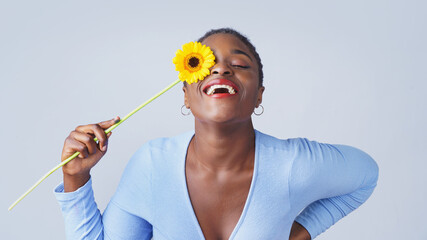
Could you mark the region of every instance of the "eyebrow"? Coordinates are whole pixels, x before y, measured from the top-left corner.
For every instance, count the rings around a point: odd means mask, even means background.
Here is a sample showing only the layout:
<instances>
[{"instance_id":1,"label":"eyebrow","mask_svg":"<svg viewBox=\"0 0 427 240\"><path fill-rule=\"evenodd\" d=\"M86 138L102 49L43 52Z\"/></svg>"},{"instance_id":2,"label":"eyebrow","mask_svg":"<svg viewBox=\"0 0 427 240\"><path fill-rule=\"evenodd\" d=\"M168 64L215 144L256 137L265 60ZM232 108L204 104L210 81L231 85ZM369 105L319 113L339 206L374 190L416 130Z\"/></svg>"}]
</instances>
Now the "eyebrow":
<instances>
[{"instance_id":1,"label":"eyebrow","mask_svg":"<svg viewBox=\"0 0 427 240\"><path fill-rule=\"evenodd\" d=\"M237 49L234 49L230 52L233 54L241 54L246 56L252 61L253 61L251 57L245 52L241 50Z\"/></svg>"}]
</instances>

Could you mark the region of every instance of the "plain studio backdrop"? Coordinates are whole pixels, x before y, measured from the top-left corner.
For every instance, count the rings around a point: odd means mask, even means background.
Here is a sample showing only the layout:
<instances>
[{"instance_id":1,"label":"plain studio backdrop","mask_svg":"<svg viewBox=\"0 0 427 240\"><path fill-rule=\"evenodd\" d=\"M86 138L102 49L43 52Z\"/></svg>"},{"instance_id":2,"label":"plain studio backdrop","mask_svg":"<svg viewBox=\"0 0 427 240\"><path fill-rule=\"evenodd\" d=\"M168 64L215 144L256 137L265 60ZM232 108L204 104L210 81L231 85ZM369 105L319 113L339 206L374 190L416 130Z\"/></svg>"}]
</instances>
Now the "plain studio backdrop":
<instances>
[{"instance_id":1,"label":"plain studio backdrop","mask_svg":"<svg viewBox=\"0 0 427 240\"><path fill-rule=\"evenodd\" d=\"M264 113L261 117L253 116L255 128L268 134L281 138L303 137L322 142L352 145L369 153L379 163L380 175L377 188L368 201L317 238L330 240L339 239L355 240L366 239L427 239L426 221L427 207L426 105L427 5L424 1L213 1L168 1L1 1L0 6L0 142L1 162L0 235L2 239L64 239L64 225L61 213L52 190L62 179L61 170L53 174L10 212L6 208L45 173L59 162L64 139L78 125L98 122L126 114L177 78L172 59L182 44L195 40L211 28L232 27L248 36L256 46L263 61L265 77ZM115 190L128 159L141 145L151 139L175 135L193 129L194 121L192 116L183 117L179 111L184 101L180 83L114 130L110 141L109 152L93 170L95 197L102 212Z\"/></svg>"}]
</instances>

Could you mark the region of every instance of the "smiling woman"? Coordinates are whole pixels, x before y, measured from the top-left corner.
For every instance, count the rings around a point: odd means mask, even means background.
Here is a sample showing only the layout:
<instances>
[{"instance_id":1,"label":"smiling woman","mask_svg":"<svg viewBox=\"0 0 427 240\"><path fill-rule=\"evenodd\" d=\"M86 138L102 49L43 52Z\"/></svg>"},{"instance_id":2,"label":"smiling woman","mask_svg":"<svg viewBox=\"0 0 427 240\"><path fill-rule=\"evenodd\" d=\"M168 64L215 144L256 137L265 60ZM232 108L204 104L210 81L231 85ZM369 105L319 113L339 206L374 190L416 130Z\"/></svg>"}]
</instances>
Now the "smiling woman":
<instances>
[{"instance_id":1,"label":"smiling woman","mask_svg":"<svg viewBox=\"0 0 427 240\"><path fill-rule=\"evenodd\" d=\"M90 170L106 152L109 138L103 131L119 119L77 127L65 141L62 160L77 151L81 152L79 158L63 166L64 180L54 191L64 214L68 239L275 239L309 239L314 238L366 201L374 190L378 177L378 167L371 157L359 149L344 145L320 143L303 138L279 139L264 134L254 129L251 116L255 109L261 104L264 91L262 65L258 53L246 37L231 29L217 29L209 32L199 40L201 44L191 48L200 50L200 55L182 55L194 72L206 55L208 46L213 51L215 59L202 81L194 81L183 86L185 106L194 114L195 130L178 136L153 140L143 145L130 160L117 190L103 214L98 209L93 197L90 174ZM92 140L95 135L100 140L98 145Z\"/></svg>"}]
</instances>

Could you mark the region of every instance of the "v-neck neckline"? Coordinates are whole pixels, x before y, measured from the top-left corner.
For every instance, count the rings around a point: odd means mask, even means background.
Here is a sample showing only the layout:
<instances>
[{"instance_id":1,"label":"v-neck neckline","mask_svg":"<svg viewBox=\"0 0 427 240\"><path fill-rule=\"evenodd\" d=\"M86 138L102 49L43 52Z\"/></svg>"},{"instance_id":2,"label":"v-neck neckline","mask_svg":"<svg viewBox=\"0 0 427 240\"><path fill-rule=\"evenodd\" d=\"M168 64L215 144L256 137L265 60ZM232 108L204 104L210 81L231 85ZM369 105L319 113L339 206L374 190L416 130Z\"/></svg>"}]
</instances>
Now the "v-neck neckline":
<instances>
[{"instance_id":1,"label":"v-neck neckline","mask_svg":"<svg viewBox=\"0 0 427 240\"><path fill-rule=\"evenodd\" d=\"M246 216L253 193L255 187L257 174L259 158L259 140L258 142L259 135L258 131L254 129L255 135L255 142L254 165L252 177L249 191L247 197L245 201L244 207L238 221L234 227L233 230L228 239L229 240L233 239L237 233L239 229L243 223ZM183 159L181 169L183 172L183 182L185 190L185 199L187 207L189 208L194 222L197 227L198 232L202 239L206 239L199 223L193 206L191 202L187 181L186 174L186 163L187 155L189 147L191 140L195 137L194 131L190 138L187 141L186 146L183 152Z\"/></svg>"}]
</instances>

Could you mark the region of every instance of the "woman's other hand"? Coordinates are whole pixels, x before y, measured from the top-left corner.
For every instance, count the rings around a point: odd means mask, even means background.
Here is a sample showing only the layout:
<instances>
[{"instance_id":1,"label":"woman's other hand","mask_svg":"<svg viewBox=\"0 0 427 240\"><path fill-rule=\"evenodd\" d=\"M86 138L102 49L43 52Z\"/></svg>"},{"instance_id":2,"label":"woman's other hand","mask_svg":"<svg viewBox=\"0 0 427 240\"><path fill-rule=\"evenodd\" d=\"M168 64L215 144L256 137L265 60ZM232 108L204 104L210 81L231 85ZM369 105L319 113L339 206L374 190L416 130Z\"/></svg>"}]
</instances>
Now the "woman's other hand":
<instances>
[{"instance_id":1,"label":"woman's other hand","mask_svg":"<svg viewBox=\"0 0 427 240\"><path fill-rule=\"evenodd\" d=\"M289 240L311 240L311 237L309 233L302 225L295 221L294 222L292 226L290 235Z\"/></svg>"},{"instance_id":2,"label":"woman's other hand","mask_svg":"<svg viewBox=\"0 0 427 240\"><path fill-rule=\"evenodd\" d=\"M62 152L61 161L65 160L76 152L81 152L77 157L66 164L62 167L64 180L64 192L71 192L76 190L85 184L90 179L90 169L97 164L107 151L108 145L108 139L112 133L105 134L105 130L112 126L121 119L117 116L116 118L95 124L91 124L79 126L66 138ZM98 144L94 140L95 136L98 140Z\"/></svg>"}]
</instances>

